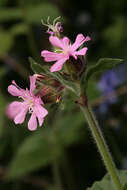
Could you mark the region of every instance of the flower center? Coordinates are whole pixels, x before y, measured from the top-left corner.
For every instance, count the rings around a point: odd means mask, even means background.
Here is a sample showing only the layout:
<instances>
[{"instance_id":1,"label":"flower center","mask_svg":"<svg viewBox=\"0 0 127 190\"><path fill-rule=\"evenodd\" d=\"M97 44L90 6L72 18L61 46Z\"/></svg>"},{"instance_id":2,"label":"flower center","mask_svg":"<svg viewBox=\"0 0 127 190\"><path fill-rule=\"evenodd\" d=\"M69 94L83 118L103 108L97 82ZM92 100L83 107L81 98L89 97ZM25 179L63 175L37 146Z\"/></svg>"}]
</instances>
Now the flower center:
<instances>
[{"instance_id":1,"label":"flower center","mask_svg":"<svg viewBox=\"0 0 127 190\"><path fill-rule=\"evenodd\" d=\"M67 47L66 49L65 47L64 54L67 55L69 54L69 47Z\"/></svg>"},{"instance_id":2,"label":"flower center","mask_svg":"<svg viewBox=\"0 0 127 190\"><path fill-rule=\"evenodd\" d=\"M70 47L65 46L64 49L56 49L55 52L58 53L63 53L65 56L69 54L69 49Z\"/></svg>"},{"instance_id":3,"label":"flower center","mask_svg":"<svg viewBox=\"0 0 127 190\"><path fill-rule=\"evenodd\" d=\"M30 95L26 93L25 96L21 96L18 98L22 98L27 105L29 105L29 113L33 113L34 101L34 99L30 96L28 96Z\"/></svg>"},{"instance_id":4,"label":"flower center","mask_svg":"<svg viewBox=\"0 0 127 190\"><path fill-rule=\"evenodd\" d=\"M29 106L29 113L33 113L34 100L30 98L30 99L25 100L28 102Z\"/></svg>"}]
</instances>

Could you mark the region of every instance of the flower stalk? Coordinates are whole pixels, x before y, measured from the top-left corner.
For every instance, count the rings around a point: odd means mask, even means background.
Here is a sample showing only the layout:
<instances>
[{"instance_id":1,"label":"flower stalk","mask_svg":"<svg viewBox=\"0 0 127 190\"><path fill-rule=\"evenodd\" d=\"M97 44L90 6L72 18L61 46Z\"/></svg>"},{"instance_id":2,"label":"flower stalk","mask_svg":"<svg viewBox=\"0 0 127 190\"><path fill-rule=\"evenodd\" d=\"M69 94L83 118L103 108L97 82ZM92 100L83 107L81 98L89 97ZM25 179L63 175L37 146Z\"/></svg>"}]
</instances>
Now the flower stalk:
<instances>
[{"instance_id":1,"label":"flower stalk","mask_svg":"<svg viewBox=\"0 0 127 190\"><path fill-rule=\"evenodd\" d=\"M105 165L112 179L112 181L114 185L116 190L122 190L122 186L118 175L117 172L117 170L114 163L105 141L102 133L99 127L97 120L96 120L94 115L86 99L85 102L85 104L80 104L80 107L88 123L90 129L92 133L94 139L96 143L100 153L103 159Z\"/></svg>"}]
</instances>

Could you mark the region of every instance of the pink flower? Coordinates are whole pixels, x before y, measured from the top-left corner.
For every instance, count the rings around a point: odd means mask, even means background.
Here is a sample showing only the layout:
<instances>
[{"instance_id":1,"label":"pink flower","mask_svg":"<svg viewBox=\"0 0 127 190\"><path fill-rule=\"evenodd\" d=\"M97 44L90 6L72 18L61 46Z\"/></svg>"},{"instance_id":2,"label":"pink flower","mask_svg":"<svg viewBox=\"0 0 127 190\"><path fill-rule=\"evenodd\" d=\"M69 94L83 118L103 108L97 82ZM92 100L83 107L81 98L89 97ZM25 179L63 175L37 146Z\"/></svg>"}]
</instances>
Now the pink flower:
<instances>
[{"instance_id":1,"label":"pink flower","mask_svg":"<svg viewBox=\"0 0 127 190\"><path fill-rule=\"evenodd\" d=\"M20 88L15 82L16 81L12 81L12 84L8 86L8 92L13 96L19 96L17 97L22 98L22 102L15 101L8 105L7 109L7 113L8 117L14 120L15 124L20 124L24 122L27 113L28 111L31 115L31 116L28 123L28 129L32 131L32 130L36 130L37 126L37 118L40 126L42 125L44 118L48 113L48 111L42 106L43 104L43 102L39 96L35 96L33 92L36 86L35 84L36 82L36 77L34 76L30 76L30 89L29 91L26 87L26 90Z\"/></svg>"},{"instance_id":2,"label":"pink flower","mask_svg":"<svg viewBox=\"0 0 127 190\"><path fill-rule=\"evenodd\" d=\"M53 46L58 47L58 53L56 52L52 52L45 50L41 52L41 56L45 58L43 59L47 62L57 61L56 62L51 68L50 71L53 72L58 71L62 69L64 63L68 60L70 56L74 57L74 59L77 59L77 56L80 55L85 55L88 48L85 47L79 50L77 50L83 43L90 40L90 37L87 36L86 39L82 34L78 34L74 43L71 46L69 39L66 37L59 39L59 38L55 36L51 36L50 35L49 40Z\"/></svg>"}]
</instances>

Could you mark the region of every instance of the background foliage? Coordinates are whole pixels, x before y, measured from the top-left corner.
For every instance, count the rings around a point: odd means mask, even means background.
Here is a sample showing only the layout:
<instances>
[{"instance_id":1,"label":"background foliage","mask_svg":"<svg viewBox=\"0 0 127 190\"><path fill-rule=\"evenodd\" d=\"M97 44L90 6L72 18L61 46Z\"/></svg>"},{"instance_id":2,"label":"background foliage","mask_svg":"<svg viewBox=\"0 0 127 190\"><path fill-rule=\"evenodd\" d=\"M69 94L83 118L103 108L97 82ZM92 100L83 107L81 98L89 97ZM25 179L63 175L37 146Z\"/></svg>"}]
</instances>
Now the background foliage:
<instances>
[{"instance_id":1,"label":"background foliage","mask_svg":"<svg viewBox=\"0 0 127 190\"><path fill-rule=\"evenodd\" d=\"M127 60L127 25L126 21L127 13L127 4L126 0L117 1L101 0L86 1L84 5L82 0L75 1L69 0L12 0L1 0L0 3L0 188L9 189L35 189L58 190L85 189L91 186L95 180L99 180L104 176L106 172L102 162L94 144L82 114L78 108L72 100L72 94L66 94L64 99L57 105L49 106L49 114L42 128L38 128L37 132L30 132L27 128L27 122L21 125L15 126L13 122L7 119L5 112L7 104L15 99L7 93L7 88L13 78L22 87L28 86L28 75L33 73L30 67L28 57L33 57L38 62L42 64L44 63L40 55L41 50L49 48L48 35L45 27L41 25L41 18L45 21L49 15L52 22L54 18L60 15L64 26L64 34L74 40L76 35L80 33L91 36L92 40L89 44L89 49L87 56L90 65L96 63L99 58L108 57L123 59ZM127 169L127 125L127 100L126 96L127 92L126 83L126 66L123 62L121 66L109 72L97 75L88 82L88 89L89 99L94 109L102 129L104 133L115 161L119 169Z\"/></svg>"}]
</instances>

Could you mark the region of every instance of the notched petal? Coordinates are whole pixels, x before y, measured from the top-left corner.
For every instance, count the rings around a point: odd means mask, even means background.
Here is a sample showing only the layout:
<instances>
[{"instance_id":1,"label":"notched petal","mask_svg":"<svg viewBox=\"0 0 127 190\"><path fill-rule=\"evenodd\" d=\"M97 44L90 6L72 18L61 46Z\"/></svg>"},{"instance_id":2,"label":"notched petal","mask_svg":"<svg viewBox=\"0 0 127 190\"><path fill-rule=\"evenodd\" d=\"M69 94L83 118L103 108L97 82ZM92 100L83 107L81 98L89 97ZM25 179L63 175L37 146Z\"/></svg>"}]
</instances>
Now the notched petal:
<instances>
[{"instance_id":1,"label":"notched petal","mask_svg":"<svg viewBox=\"0 0 127 190\"><path fill-rule=\"evenodd\" d=\"M15 86L12 84L13 85L9 85L8 88L8 92L13 96L21 96L22 94L22 93L21 89L19 89Z\"/></svg>"},{"instance_id":2,"label":"notched petal","mask_svg":"<svg viewBox=\"0 0 127 190\"><path fill-rule=\"evenodd\" d=\"M31 131L33 131L37 129L37 122L35 113L32 113L32 114L29 120L28 125L28 129Z\"/></svg>"}]
</instances>

